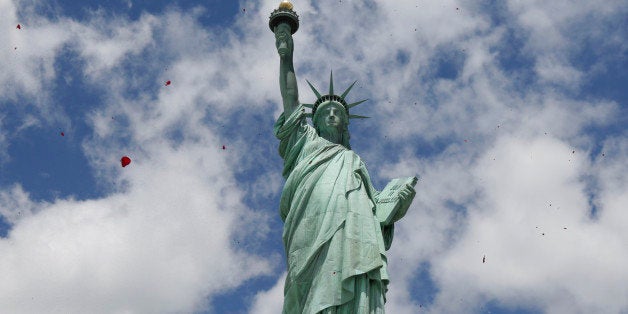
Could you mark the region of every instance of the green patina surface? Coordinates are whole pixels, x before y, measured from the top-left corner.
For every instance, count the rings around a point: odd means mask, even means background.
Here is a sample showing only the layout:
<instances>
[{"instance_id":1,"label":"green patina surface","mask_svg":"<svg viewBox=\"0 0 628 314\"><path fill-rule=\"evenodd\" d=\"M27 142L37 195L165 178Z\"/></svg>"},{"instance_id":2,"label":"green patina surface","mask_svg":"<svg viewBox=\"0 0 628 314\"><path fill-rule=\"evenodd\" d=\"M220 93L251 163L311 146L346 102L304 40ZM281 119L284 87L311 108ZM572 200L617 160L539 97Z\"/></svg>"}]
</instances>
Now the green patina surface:
<instances>
[{"instance_id":1,"label":"green patina surface","mask_svg":"<svg viewBox=\"0 0 628 314\"><path fill-rule=\"evenodd\" d=\"M331 80L329 95L321 95L312 87L318 99L314 106L313 125L308 124L306 117L313 115L298 101L298 93L292 57L294 49L290 23L281 22L274 26L276 45L280 58L280 88L283 101L284 111L275 124L274 133L280 141L279 154L284 160L283 174L286 179L280 203L280 214L284 224L283 238L288 266L288 272L285 284L283 313L384 313L384 305L388 282L386 251L391 245L394 229L394 221L377 219L380 217L392 217L401 218L410 205L415 194L412 184L406 184L391 192L397 199L396 204L384 206L379 203L380 192L374 188L364 163L349 147L348 119L364 117L349 114L348 109L358 103L347 105L344 99L350 88L340 96L334 94ZM380 212L384 210L396 211L392 214Z\"/></svg>"}]
</instances>

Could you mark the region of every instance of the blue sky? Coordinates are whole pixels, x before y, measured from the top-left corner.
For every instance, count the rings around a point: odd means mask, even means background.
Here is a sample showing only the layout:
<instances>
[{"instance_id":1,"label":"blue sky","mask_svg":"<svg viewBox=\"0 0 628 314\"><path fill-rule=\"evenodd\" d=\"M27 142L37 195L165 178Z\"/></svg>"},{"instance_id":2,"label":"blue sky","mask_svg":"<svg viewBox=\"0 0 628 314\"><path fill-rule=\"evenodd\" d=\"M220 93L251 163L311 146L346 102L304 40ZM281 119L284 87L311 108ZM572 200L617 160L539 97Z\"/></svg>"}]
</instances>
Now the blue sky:
<instances>
[{"instance_id":1,"label":"blue sky","mask_svg":"<svg viewBox=\"0 0 628 314\"><path fill-rule=\"evenodd\" d=\"M0 309L12 313L279 313L281 306L285 266L277 206L283 183L281 162L271 128L281 109L278 81L278 56L266 20L279 1L74 1L0 0L0 182L0 296ZM302 24L295 36L295 66L302 103L315 101L305 79L324 91L332 69L338 90L358 80L347 100L370 99L353 112L373 117L350 124L352 147L365 161L376 186L381 188L392 178L419 174L418 194L406 217L397 224L395 240L389 254L391 282L386 308L391 313L627 313L628 247L628 144L627 9L624 2L613 0L599 3L582 0L530 1L320 1L294 0ZM132 158L130 166L120 167L121 156Z\"/></svg>"}]
</instances>

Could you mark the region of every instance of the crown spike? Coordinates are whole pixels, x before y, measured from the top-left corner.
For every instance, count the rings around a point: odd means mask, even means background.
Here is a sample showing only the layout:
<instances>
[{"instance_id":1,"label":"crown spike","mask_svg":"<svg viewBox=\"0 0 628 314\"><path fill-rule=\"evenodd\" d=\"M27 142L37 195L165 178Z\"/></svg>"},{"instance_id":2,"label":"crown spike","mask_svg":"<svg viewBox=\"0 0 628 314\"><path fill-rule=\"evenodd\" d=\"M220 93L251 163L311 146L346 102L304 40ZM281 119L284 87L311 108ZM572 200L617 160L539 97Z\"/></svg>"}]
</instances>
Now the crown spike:
<instances>
[{"instance_id":1,"label":"crown spike","mask_svg":"<svg viewBox=\"0 0 628 314\"><path fill-rule=\"evenodd\" d=\"M313 86L307 79L306 81L316 96L317 98L321 98L321 95Z\"/></svg>"},{"instance_id":2,"label":"crown spike","mask_svg":"<svg viewBox=\"0 0 628 314\"><path fill-rule=\"evenodd\" d=\"M368 100L369 99L364 99L366 100L363 100L353 103L347 105L348 108L352 108L358 105L359 105L364 102Z\"/></svg>"},{"instance_id":3,"label":"crown spike","mask_svg":"<svg viewBox=\"0 0 628 314\"><path fill-rule=\"evenodd\" d=\"M351 114L350 116L349 114L349 119L366 119L370 118L370 117L358 115L355 115Z\"/></svg>"},{"instance_id":4,"label":"crown spike","mask_svg":"<svg viewBox=\"0 0 628 314\"><path fill-rule=\"evenodd\" d=\"M354 81L340 97L344 99L346 96L350 91L355 84L356 82L357 84L357 80L355 81Z\"/></svg>"},{"instance_id":5,"label":"crown spike","mask_svg":"<svg viewBox=\"0 0 628 314\"><path fill-rule=\"evenodd\" d=\"M333 82L333 69L330 73L330 80L329 95L334 95Z\"/></svg>"}]
</instances>

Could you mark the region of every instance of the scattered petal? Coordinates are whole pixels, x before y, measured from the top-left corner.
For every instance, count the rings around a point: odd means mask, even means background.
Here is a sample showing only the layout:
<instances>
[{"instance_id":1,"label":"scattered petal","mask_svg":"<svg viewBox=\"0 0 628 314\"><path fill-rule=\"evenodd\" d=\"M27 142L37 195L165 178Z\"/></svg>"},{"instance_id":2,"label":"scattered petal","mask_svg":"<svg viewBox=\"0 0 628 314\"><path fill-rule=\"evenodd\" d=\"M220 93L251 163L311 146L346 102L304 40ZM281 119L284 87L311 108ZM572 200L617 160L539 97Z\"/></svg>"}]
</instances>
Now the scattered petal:
<instances>
[{"instance_id":1,"label":"scattered petal","mask_svg":"<svg viewBox=\"0 0 628 314\"><path fill-rule=\"evenodd\" d=\"M482 261L482 263L485 263L486 261L486 257L484 254Z\"/></svg>"},{"instance_id":2,"label":"scattered petal","mask_svg":"<svg viewBox=\"0 0 628 314\"><path fill-rule=\"evenodd\" d=\"M226 148L226 146L224 145L222 145L222 149L225 150Z\"/></svg>"},{"instance_id":3,"label":"scattered petal","mask_svg":"<svg viewBox=\"0 0 628 314\"><path fill-rule=\"evenodd\" d=\"M131 159L127 156L123 156L120 161L121 162L121 166L124 167L128 166L131 162Z\"/></svg>"},{"instance_id":4,"label":"scattered petal","mask_svg":"<svg viewBox=\"0 0 628 314\"><path fill-rule=\"evenodd\" d=\"M169 80L165 82L165 86L167 86L171 85L171 81Z\"/></svg>"},{"instance_id":5,"label":"scattered petal","mask_svg":"<svg viewBox=\"0 0 628 314\"><path fill-rule=\"evenodd\" d=\"M17 24L16 29L21 29L21 25L19 24Z\"/></svg>"},{"instance_id":6,"label":"scattered petal","mask_svg":"<svg viewBox=\"0 0 628 314\"><path fill-rule=\"evenodd\" d=\"M62 137L65 136L64 132L61 132L60 134Z\"/></svg>"}]
</instances>

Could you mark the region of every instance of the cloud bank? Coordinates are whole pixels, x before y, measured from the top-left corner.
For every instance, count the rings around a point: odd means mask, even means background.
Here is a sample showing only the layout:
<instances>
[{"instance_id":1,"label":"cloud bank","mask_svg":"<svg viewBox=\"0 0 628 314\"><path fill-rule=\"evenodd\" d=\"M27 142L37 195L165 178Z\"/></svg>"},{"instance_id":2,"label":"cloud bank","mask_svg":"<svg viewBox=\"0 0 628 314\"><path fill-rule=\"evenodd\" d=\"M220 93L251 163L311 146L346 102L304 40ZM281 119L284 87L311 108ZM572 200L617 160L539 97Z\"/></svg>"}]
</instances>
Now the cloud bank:
<instances>
[{"instance_id":1,"label":"cloud bank","mask_svg":"<svg viewBox=\"0 0 628 314\"><path fill-rule=\"evenodd\" d=\"M390 313L449 312L521 309L547 313L619 313L627 311L628 256L623 249L628 243L626 204L628 192L625 100L598 94L591 86L613 75L614 64L625 62L625 23L626 9L619 0L596 5L583 1L509 1L497 3L449 1L322 1L294 3L303 23L295 38L295 63L302 103L314 99L304 79L323 87L332 68L339 88L358 80L349 100L371 99L355 111L375 118L351 124L353 147L366 161L376 183L383 186L388 179L418 173L421 177L414 205L398 226L390 256L391 287L386 308ZM133 19L99 11L84 20L40 15L25 2L0 1L0 26L11 31L0 33L3 42L0 105L28 108L15 116L0 115L0 127L7 129L6 121L35 119L30 128L56 121L85 120L90 129L80 144L104 195L95 199L76 199L68 195L50 200L36 200L17 182L0 190L0 214L12 227L0 245L0 307L13 313L46 312L134 313L213 312L216 297L244 289L250 298L233 296L252 313L276 313L282 302L283 270L276 254L282 250L276 208L282 182L275 141L271 135L272 120L280 113L276 54L267 24L268 13L278 4L273 1L239 3L245 9L229 27L205 27L198 22L206 7L184 12L174 7ZM75 118L52 93L59 78L84 82L97 96L83 115ZM1 132L2 162L14 157L6 152L16 133ZM125 153L134 160L129 168L120 168L116 161ZM252 280L271 277L271 285L247 285ZM74 63L78 71L63 72L60 63ZM22 31L12 31L19 22L24 24Z\"/></svg>"}]
</instances>

